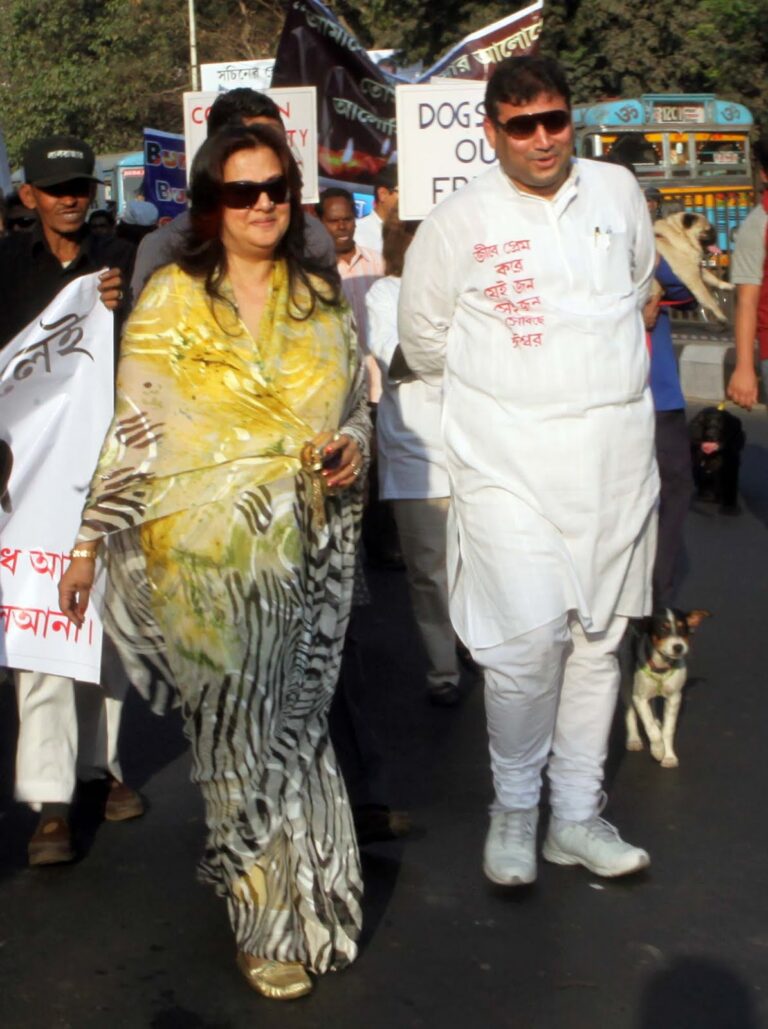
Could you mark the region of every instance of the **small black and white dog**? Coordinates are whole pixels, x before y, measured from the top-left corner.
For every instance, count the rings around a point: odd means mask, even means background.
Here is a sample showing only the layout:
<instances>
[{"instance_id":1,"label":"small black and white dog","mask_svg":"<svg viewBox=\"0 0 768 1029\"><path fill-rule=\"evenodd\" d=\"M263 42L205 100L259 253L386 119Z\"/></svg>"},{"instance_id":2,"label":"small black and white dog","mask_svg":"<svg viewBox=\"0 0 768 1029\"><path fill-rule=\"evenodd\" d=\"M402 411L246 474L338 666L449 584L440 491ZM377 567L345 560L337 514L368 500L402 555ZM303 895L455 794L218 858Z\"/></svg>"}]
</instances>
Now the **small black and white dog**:
<instances>
[{"instance_id":1,"label":"small black and white dog","mask_svg":"<svg viewBox=\"0 0 768 1029\"><path fill-rule=\"evenodd\" d=\"M634 623L633 667L630 696L625 696L626 709L627 750L638 751L643 749L638 724L638 715L647 734L652 755L665 768L677 767L678 759L674 750L674 736L684 688L687 678L686 658L689 652L691 634L711 612L699 609L685 613L677 609L658 609L649 617ZM663 722L659 721L654 711L654 704L656 700L663 701Z\"/></svg>"},{"instance_id":2,"label":"small black and white dog","mask_svg":"<svg viewBox=\"0 0 768 1029\"><path fill-rule=\"evenodd\" d=\"M741 420L729 412L718 407L706 407L689 422L692 467L697 499L718 503L723 514L739 514L738 489L741 451L744 447L746 439Z\"/></svg>"}]
</instances>

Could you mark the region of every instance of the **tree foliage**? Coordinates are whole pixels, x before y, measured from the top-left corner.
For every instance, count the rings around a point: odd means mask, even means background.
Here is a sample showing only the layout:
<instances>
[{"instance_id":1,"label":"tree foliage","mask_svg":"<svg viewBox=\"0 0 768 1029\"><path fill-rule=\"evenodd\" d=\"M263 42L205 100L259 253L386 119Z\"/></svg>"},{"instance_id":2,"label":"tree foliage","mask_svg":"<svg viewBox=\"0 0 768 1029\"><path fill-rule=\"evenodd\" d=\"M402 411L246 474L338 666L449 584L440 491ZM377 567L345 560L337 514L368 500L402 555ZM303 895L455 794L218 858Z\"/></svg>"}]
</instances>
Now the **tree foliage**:
<instances>
[{"instance_id":1,"label":"tree foliage","mask_svg":"<svg viewBox=\"0 0 768 1029\"><path fill-rule=\"evenodd\" d=\"M181 129L181 93L190 87L187 0L0 0L0 116L11 156L17 159L27 139L47 132L72 131L85 137L100 151L137 148L143 125L174 131ZM646 92L709 91L746 103L768 128L768 0L656 0L640 4L630 0L546 0L541 51L557 56L567 68L577 102ZM430 0L329 0L331 6L366 46L400 50L405 61L431 63L466 34L509 14L516 7L507 0L443 0L439 5ZM282 0L196 0L199 61L206 62L273 56L283 20Z\"/></svg>"},{"instance_id":2,"label":"tree foliage","mask_svg":"<svg viewBox=\"0 0 768 1029\"><path fill-rule=\"evenodd\" d=\"M98 152L139 148L143 126L182 131L181 92L191 87L187 3L183 0L0 0L0 111L10 155L17 160L27 140L42 133L69 132L85 137ZM283 20L279 0L197 0L199 61L232 60L271 55Z\"/></svg>"},{"instance_id":3,"label":"tree foliage","mask_svg":"<svg viewBox=\"0 0 768 1029\"><path fill-rule=\"evenodd\" d=\"M610 96L629 96L647 92L714 92L747 104L768 129L768 3L764 0L655 0L641 4L631 0L545 0L541 52L556 56L567 69L577 103ZM334 6L367 45L397 48L405 62L420 60L429 65L466 34L527 5L524 0L515 4L474 0L446 0L438 6L431 0L340 0Z\"/></svg>"},{"instance_id":4,"label":"tree foliage","mask_svg":"<svg viewBox=\"0 0 768 1029\"><path fill-rule=\"evenodd\" d=\"M616 0L547 0L541 50L559 58L567 69L577 103L607 96L631 96L646 92L711 92L746 103L768 128L768 70L768 12L765 0L656 0L652 3L637 4Z\"/></svg>"}]
</instances>

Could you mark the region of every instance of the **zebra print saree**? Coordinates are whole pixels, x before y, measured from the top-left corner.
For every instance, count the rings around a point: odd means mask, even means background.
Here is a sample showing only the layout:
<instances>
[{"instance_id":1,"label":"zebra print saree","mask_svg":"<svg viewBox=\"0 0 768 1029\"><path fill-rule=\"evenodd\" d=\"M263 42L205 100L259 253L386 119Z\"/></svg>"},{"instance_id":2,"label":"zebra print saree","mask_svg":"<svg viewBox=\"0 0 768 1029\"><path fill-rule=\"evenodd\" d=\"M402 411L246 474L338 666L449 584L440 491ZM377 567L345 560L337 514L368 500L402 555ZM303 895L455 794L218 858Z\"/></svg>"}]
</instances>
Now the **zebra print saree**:
<instances>
[{"instance_id":1,"label":"zebra print saree","mask_svg":"<svg viewBox=\"0 0 768 1029\"><path fill-rule=\"evenodd\" d=\"M193 778L204 792L208 835L200 872L226 899L239 950L268 959L299 961L317 973L342 967L354 959L361 925L361 883L358 853L348 801L328 735L327 715L337 678L351 602L361 503L359 488L327 496L321 518L311 500L312 484L298 460L303 445L320 432L341 429L355 438L367 459L369 424L361 370L348 310L321 304L308 322L289 318L286 268L277 264L258 338L254 341L233 311L219 304L214 317L201 284L173 265L156 273L144 291L123 336L115 418L103 448L84 513L80 539L105 539L110 587L105 621L135 684L160 705L178 694L193 755Z\"/></svg>"}]
</instances>

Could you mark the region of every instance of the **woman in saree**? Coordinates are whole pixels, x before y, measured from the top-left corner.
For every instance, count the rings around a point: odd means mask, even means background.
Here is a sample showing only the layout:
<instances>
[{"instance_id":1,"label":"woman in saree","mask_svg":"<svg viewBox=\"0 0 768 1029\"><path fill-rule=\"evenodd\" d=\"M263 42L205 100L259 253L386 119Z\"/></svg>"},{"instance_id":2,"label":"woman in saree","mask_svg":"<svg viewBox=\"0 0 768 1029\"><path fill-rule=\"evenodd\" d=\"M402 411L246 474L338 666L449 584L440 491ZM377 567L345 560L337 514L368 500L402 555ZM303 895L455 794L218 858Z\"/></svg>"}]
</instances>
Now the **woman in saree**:
<instances>
[{"instance_id":1,"label":"woman in saree","mask_svg":"<svg viewBox=\"0 0 768 1029\"><path fill-rule=\"evenodd\" d=\"M361 924L359 859L347 797L328 735L327 721L349 613L370 426L351 319L332 274L304 256L300 172L284 140L264 125L222 130L204 143L196 159L191 182L191 230L174 263L154 273L125 329L118 372L116 412L98 463L70 564L60 584L61 609L81 625L101 550L110 580L104 621L139 689L153 688L155 706L176 690L193 754L193 777L204 793L208 838L200 872L227 901L242 973L263 995L288 1000L311 990L309 974L340 969L354 959Z\"/></svg>"}]
</instances>

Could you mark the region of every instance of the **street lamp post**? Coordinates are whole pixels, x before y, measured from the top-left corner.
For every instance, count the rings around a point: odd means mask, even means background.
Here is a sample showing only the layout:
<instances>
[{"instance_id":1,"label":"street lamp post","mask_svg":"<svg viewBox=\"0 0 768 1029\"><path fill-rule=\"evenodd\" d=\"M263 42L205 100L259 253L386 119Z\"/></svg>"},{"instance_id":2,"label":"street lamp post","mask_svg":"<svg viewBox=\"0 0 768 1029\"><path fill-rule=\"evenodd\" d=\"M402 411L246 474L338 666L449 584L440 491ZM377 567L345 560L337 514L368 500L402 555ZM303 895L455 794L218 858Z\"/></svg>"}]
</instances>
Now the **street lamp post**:
<instances>
[{"instance_id":1,"label":"street lamp post","mask_svg":"<svg viewBox=\"0 0 768 1029\"><path fill-rule=\"evenodd\" d=\"M199 91L199 69L197 55L196 28L195 9L194 0L188 0L189 16L189 35L191 78L192 91Z\"/></svg>"}]
</instances>

